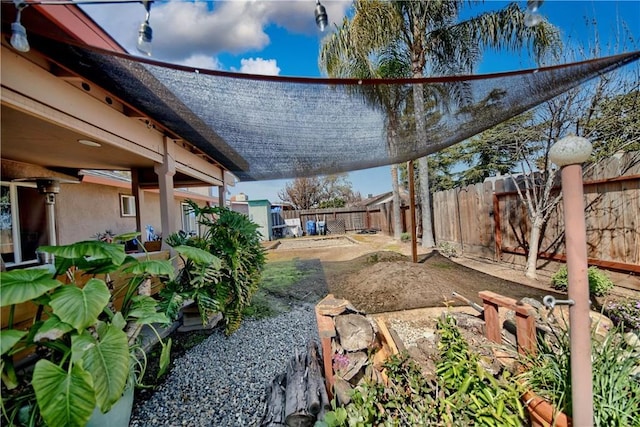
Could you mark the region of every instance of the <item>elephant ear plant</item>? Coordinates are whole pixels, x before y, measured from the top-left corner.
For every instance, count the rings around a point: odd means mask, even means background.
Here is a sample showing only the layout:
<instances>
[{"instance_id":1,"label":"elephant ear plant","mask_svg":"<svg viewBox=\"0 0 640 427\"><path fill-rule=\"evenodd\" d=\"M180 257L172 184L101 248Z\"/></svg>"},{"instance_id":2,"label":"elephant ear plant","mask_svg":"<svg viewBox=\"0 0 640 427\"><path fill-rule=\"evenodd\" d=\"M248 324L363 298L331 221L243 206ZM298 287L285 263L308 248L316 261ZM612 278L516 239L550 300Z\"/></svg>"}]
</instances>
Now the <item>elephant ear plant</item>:
<instances>
[{"instance_id":1,"label":"elephant ear plant","mask_svg":"<svg viewBox=\"0 0 640 427\"><path fill-rule=\"evenodd\" d=\"M171 262L166 260L137 259L126 255L122 244L97 241L85 241L63 246L45 246L38 250L55 255L55 268L18 269L1 273L0 281L3 311L8 309L8 328L1 330L2 374L3 385L2 402L3 420L10 425L85 426L96 407L106 413L121 397L125 389L134 385L143 374L146 358L135 338L143 325L168 323L167 317L156 310L156 301L148 294L152 277L170 277L174 271ZM14 329L14 317L17 305L30 302L36 306L35 314L28 330ZM34 366L16 370L14 366L14 356L32 354L37 361ZM126 279L125 285L114 293L110 274L116 272ZM161 368L168 366L171 341L162 342ZM130 236L122 236L114 241L127 241ZM116 296L121 302L119 310L115 309Z\"/></svg>"},{"instance_id":2,"label":"elephant ear plant","mask_svg":"<svg viewBox=\"0 0 640 427\"><path fill-rule=\"evenodd\" d=\"M262 271L265 263L265 253L260 241L258 226L245 215L225 208L207 206L202 208L192 201L188 201L190 208L196 216L201 232L200 236L189 236L185 233L175 233L167 238L166 242L180 254L184 263L175 280L167 284L161 292L165 312L171 317L175 317L184 300L193 300L197 304L204 323L208 315L214 312L222 312L225 323L225 332L230 335L239 327L242 320L242 310L250 304L252 296L258 288Z\"/></svg>"}]
</instances>

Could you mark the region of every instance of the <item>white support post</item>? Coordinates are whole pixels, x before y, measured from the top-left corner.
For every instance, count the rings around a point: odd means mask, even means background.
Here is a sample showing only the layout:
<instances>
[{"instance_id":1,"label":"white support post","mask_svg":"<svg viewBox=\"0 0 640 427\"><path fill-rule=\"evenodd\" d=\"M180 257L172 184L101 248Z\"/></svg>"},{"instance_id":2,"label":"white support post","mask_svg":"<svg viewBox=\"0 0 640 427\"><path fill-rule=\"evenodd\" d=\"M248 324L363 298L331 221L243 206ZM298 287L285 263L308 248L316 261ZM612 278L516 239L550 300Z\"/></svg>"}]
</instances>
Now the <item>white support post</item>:
<instances>
[{"instance_id":1,"label":"white support post","mask_svg":"<svg viewBox=\"0 0 640 427\"><path fill-rule=\"evenodd\" d=\"M176 215L174 201L174 188L173 177L176 171L175 166L175 161L173 153L173 141L166 136L164 139L164 159L162 164L155 164L154 171L158 176L160 199L161 229L163 238L162 245L162 249L168 249L165 238L169 235L178 231L176 228Z\"/></svg>"}]
</instances>

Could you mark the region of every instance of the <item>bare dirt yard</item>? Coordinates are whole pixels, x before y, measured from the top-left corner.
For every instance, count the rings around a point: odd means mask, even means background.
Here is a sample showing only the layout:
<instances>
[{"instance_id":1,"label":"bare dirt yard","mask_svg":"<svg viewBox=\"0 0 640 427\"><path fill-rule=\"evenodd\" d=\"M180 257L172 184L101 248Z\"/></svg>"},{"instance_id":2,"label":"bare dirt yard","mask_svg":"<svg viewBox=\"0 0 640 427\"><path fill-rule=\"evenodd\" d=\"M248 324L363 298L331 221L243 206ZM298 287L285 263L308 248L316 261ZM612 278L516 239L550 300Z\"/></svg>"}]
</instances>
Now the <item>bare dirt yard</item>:
<instances>
[{"instance_id":1,"label":"bare dirt yard","mask_svg":"<svg viewBox=\"0 0 640 427\"><path fill-rule=\"evenodd\" d=\"M508 280L463 265L465 259L450 259L435 251L419 252L418 263L411 262L411 244L397 242L385 235L350 235L336 238L301 238L285 241L268 251L268 263L276 263L294 260L298 270L304 272L303 277L290 290L292 298L315 303L327 293L349 300L358 309L370 314L428 307L458 306L466 304L452 297L452 292L456 292L480 304L478 292L488 290L517 299L528 297L541 301L544 295L551 294L558 297L549 286L541 281L530 286L531 281L525 278L522 272L512 269L505 269L504 265L485 263L483 269L512 279Z\"/></svg>"}]
</instances>

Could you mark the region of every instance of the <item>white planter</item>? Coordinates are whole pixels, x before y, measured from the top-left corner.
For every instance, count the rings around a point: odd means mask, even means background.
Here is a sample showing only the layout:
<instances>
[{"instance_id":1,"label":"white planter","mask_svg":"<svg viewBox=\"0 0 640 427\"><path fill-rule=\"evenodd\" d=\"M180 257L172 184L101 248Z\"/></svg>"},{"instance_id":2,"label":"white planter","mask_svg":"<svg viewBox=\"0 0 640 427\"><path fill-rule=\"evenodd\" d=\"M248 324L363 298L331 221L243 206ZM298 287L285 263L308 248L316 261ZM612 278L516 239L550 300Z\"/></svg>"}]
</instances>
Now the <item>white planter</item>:
<instances>
[{"instance_id":1,"label":"white planter","mask_svg":"<svg viewBox=\"0 0 640 427\"><path fill-rule=\"evenodd\" d=\"M103 414L100 409L96 407L86 427L128 427L129 425L134 399L134 387L129 387L124 393L121 399L116 402L108 412Z\"/></svg>"}]
</instances>

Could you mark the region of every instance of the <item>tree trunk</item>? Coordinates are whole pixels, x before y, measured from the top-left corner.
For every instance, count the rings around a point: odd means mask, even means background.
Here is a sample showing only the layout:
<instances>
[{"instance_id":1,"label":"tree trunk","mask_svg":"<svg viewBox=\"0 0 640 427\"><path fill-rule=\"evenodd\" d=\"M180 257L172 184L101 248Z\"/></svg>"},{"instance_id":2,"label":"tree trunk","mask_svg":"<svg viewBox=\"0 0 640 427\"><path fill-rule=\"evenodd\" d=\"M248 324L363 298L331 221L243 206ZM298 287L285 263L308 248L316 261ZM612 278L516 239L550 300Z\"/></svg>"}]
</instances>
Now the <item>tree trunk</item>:
<instances>
[{"instance_id":1,"label":"tree trunk","mask_svg":"<svg viewBox=\"0 0 640 427\"><path fill-rule=\"evenodd\" d=\"M420 199L422 214L422 247L427 248L435 246L431 218L430 191L429 182L427 157L423 157L418 160L419 167ZM427 140L426 125L424 118L424 97L422 84L415 84L413 88L414 111L416 127L416 138L421 144ZM419 64L418 60L414 58L413 73L413 78L418 78L422 77L422 68Z\"/></svg>"},{"instance_id":2,"label":"tree trunk","mask_svg":"<svg viewBox=\"0 0 640 427\"><path fill-rule=\"evenodd\" d=\"M398 164L392 164L391 167L392 187L393 197L393 223L394 239L399 240L401 239L402 230L401 211L401 202L399 186L398 177Z\"/></svg>"},{"instance_id":3,"label":"tree trunk","mask_svg":"<svg viewBox=\"0 0 640 427\"><path fill-rule=\"evenodd\" d=\"M431 203L429 187L429 170L427 157L423 157L419 159L419 172L420 192L420 196L422 219L422 248L431 248L435 246L435 242L433 233L431 209Z\"/></svg>"},{"instance_id":4,"label":"tree trunk","mask_svg":"<svg viewBox=\"0 0 640 427\"><path fill-rule=\"evenodd\" d=\"M330 409L330 404L324 379L320 366L320 360L317 343L312 341L308 344L307 357L307 366L308 370L307 383L307 407L308 411L319 419L323 418L326 411Z\"/></svg>"},{"instance_id":5,"label":"tree trunk","mask_svg":"<svg viewBox=\"0 0 640 427\"><path fill-rule=\"evenodd\" d=\"M541 235L542 224L542 220L539 218L534 218L532 222L532 226L529 238L529 249L527 257L525 272L525 276L532 279L537 279L537 262L539 250L539 243Z\"/></svg>"},{"instance_id":6,"label":"tree trunk","mask_svg":"<svg viewBox=\"0 0 640 427\"><path fill-rule=\"evenodd\" d=\"M281 374L275 377L267 390L267 405L265 414L261 422L261 427L276 427L285 426L284 416L285 418L285 394L286 374Z\"/></svg>"},{"instance_id":7,"label":"tree trunk","mask_svg":"<svg viewBox=\"0 0 640 427\"><path fill-rule=\"evenodd\" d=\"M285 422L287 426L294 427L310 427L315 423L316 417L311 414L307 408L307 380L306 357L296 353L291 359L287 369L287 375L285 397Z\"/></svg>"}]
</instances>

